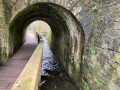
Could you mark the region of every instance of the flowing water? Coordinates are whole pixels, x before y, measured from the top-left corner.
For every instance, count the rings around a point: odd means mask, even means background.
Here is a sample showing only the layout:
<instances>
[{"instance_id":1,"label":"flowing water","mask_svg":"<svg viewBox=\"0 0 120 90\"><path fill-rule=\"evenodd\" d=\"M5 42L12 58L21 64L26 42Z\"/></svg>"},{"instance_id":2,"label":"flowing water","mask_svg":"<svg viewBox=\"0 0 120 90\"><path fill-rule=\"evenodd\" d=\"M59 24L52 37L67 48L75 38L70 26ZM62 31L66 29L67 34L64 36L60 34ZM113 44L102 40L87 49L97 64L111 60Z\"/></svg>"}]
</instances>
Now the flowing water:
<instances>
[{"instance_id":1,"label":"flowing water","mask_svg":"<svg viewBox=\"0 0 120 90\"><path fill-rule=\"evenodd\" d=\"M49 48L46 37L43 37L44 41L43 54L42 65L42 69L41 82L39 88L39 90L77 90L77 89L71 81L69 77L62 66L58 61L54 55Z\"/></svg>"}]
</instances>

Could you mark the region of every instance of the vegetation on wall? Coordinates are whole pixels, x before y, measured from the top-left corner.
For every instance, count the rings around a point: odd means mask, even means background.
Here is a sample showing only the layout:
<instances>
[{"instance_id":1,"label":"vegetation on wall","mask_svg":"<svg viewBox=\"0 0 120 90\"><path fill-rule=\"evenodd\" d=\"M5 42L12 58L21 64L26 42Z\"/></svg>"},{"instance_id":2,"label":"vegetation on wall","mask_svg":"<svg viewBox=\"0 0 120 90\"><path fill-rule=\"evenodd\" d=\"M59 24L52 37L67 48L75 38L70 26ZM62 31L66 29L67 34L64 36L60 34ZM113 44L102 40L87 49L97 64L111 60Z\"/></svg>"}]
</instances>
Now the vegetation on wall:
<instances>
[{"instance_id":1,"label":"vegetation on wall","mask_svg":"<svg viewBox=\"0 0 120 90\"><path fill-rule=\"evenodd\" d=\"M48 34L48 39L47 37L48 41L48 44L50 47L51 43L51 39L52 31L50 30Z\"/></svg>"}]
</instances>

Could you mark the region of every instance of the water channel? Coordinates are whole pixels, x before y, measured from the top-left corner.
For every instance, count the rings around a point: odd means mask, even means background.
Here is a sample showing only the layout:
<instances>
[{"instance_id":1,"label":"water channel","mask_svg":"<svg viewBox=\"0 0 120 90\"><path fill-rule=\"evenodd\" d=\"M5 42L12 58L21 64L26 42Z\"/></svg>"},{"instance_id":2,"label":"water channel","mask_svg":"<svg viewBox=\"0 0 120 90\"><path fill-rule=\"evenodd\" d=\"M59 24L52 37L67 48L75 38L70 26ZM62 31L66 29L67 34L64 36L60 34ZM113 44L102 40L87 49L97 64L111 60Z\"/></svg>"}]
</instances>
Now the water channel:
<instances>
[{"instance_id":1,"label":"water channel","mask_svg":"<svg viewBox=\"0 0 120 90\"><path fill-rule=\"evenodd\" d=\"M56 58L50 49L48 44L47 41L47 37L43 37L44 43L43 51L42 66L41 82L39 86L39 90L78 90L76 86L72 83L68 75L63 67Z\"/></svg>"}]
</instances>

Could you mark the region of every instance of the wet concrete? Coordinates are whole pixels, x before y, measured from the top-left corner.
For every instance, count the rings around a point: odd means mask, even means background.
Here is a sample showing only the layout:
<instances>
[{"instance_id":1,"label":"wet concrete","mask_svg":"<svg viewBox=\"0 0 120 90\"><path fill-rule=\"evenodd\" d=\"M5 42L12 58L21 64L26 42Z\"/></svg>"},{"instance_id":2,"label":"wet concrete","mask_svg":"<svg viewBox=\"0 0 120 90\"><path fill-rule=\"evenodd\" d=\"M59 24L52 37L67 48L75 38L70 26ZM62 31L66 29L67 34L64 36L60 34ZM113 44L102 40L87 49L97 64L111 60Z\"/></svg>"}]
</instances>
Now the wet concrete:
<instances>
[{"instance_id":1,"label":"wet concrete","mask_svg":"<svg viewBox=\"0 0 120 90\"><path fill-rule=\"evenodd\" d=\"M65 71L63 67L58 61L54 55L51 51L49 47L46 39L48 37L43 37L44 41L43 54L42 69L41 82L39 88L39 90L77 90L77 89L73 83L71 81L68 75Z\"/></svg>"}]
</instances>

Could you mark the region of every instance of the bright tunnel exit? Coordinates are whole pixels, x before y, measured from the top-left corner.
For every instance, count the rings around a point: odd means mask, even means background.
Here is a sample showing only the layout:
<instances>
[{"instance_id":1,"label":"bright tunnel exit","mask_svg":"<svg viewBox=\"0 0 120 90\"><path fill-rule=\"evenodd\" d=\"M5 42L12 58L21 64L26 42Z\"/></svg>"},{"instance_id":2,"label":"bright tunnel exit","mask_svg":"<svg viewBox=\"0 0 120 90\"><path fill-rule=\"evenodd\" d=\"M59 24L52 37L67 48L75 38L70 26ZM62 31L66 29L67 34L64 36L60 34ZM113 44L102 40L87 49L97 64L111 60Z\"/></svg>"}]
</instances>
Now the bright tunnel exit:
<instances>
[{"instance_id":1,"label":"bright tunnel exit","mask_svg":"<svg viewBox=\"0 0 120 90\"><path fill-rule=\"evenodd\" d=\"M38 41L38 38L42 39L42 37L46 37L48 41L49 45L50 45L51 40L51 36L52 34L50 26L45 22L40 20L38 20L33 22L27 27L26 40L27 40L30 38L30 34L31 36L34 35ZM38 37L38 35L39 35L39 36Z\"/></svg>"}]
</instances>

